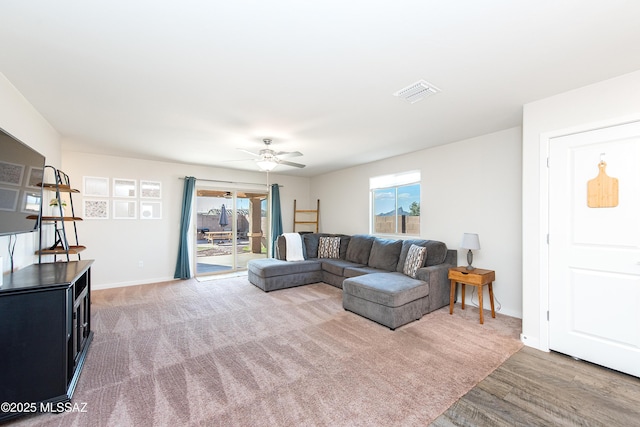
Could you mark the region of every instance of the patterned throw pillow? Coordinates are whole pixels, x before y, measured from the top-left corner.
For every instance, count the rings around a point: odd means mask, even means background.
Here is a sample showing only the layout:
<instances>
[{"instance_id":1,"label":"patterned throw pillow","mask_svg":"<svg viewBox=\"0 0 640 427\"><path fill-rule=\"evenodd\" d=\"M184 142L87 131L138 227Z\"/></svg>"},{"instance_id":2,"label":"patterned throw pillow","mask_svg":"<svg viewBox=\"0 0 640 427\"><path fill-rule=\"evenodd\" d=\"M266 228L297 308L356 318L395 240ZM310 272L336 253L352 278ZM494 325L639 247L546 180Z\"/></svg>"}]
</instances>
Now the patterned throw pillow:
<instances>
[{"instance_id":1,"label":"patterned throw pillow","mask_svg":"<svg viewBox=\"0 0 640 427\"><path fill-rule=\"evenodd\" d=\"M427 251L426 247L415 245L411 245L407 254L407 255L403 270L403 273L415 279L417 272L417 270L423 266Z\"/></svg>"},{"instance_id":2,"label":"patterned throw pillow","mask_svg":"<svg viewBox=\"0 0 640 427\"><path fill-rule=\"evenodd\" d=\"M340 237L319 237L318 258L329 258L338 259L340 254Z\"/></svg>"}]
</instances>

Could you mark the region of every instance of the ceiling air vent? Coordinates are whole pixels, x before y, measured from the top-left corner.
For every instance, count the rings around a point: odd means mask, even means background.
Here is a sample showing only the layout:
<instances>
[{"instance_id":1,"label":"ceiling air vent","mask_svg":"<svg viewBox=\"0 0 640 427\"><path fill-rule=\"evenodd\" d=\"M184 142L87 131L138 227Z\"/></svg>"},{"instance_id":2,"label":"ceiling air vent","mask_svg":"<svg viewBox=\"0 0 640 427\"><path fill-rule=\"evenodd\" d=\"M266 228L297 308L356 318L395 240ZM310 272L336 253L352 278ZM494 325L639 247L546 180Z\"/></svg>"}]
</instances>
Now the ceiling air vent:
<instances>
[{"instance_id":1,"label":"ceiling air vent","mask_svg":"<svg viewBox=\"0 0 640 427\"><path fill-rule=\"evenodd\" d=\"M407 87L402 89L392 95L402 98L412 104L417 102L429 96L441 92L438 88L423 80L419 80L419 81Z\"/></svg>"}]
</instances>

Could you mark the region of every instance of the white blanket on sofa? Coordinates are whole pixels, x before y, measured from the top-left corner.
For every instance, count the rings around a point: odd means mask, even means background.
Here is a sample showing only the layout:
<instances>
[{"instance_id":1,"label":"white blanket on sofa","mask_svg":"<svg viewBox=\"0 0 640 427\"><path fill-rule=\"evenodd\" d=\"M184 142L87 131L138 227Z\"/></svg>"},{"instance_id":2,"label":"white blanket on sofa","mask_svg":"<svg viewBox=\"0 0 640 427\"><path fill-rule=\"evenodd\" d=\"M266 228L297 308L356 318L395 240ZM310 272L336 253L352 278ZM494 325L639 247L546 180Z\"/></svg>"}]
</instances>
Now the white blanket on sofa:
<instances>
[{"instance_id":1,"label":"white blanket on sofa","mask_svg":"<svg viewBox=\"0 0 640 427\"><path fill-rule=\"evenodd\" d=\"M286 261L300 261L304 260L302 248L302 242L301 237L299 233L282 233L285 239L286 245Z\"/></svg>"}]
</instances>

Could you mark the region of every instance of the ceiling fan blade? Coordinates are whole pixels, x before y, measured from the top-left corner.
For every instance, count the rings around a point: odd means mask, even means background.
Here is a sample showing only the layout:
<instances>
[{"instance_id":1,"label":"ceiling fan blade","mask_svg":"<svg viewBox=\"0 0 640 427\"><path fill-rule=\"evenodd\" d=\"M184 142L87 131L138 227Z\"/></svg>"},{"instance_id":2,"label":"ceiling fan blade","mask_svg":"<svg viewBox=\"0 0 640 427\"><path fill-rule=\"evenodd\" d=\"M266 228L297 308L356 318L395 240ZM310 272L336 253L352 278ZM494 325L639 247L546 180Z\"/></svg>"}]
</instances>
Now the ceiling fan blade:
<instances>
[{"instance_id":1,"label":"ceiling fan blade","mask_svg":"<svg viewBox=\"0 0 640 427\"><path fill-rule=\"evenodd\" d=\"M242 148L236 148L240 151L242 151L246 153L256 157L260 157L260 154L252 152Z\"/></svg>"},{"instance_id":2,"label":"ceiling fan blade","mask_svg":"<svg viewBox=\"0 0 640 427\"><path fill-rule=\"evenodd\" d=\"M285 165L299 168L303 168L307 165L292 162L281 160L279 160L278 163L282 165Z\"/></svg>"},{"instance_id":3,"label":"ceiling fan blade","mask_svg":"<svg viewBox=\"0 0 640 427\"><path fill-rule=\"evenodd\" d=\"M220 163L226 163L243 162L247 162L255 160L253 159L230 159L226 160L221 160Z\"/></svg>"},{"instance_id":4,"label":"ceiling fan blade","mask_svg":"<svg viewBox=\"0 0 640 427\"><path fill-rule=\"evenodd\" d=\"M275 153L275 155L282 158L286 158L302 156L303 154L297 151L293 152L286 152L283 151Z\"/></svg>"}]
</instances>

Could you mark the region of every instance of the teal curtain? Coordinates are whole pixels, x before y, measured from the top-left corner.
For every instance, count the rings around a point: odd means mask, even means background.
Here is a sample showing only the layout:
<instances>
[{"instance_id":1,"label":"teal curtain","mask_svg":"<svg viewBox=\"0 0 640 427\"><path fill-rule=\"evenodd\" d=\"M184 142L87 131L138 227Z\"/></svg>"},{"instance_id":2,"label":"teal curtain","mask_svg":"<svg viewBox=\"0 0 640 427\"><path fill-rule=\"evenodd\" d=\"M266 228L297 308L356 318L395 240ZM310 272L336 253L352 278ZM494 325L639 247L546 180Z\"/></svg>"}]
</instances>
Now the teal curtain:
<instances>
[{"instance_id":1,"label":"teal curtain","mask_svg":"<svg viewBox=\"0 0 640 427\"><path fill-rule=\"evenodd\" d=\"M183 197L180 232L180 237L178 255L174 277L177 279L187 279L191 277L190 266L188 240L188 234L191 216L191 210L192 202L196 179L195 177L185 177L184 192Z\"/></svg>"},{"instance_id":2,"label":"teal curtain","mask_svg":"<svg viewBox=\"0 0 640 427\"><path fill-rule=\"evenodd\" d=\"M272 204L271 221L271 230L272 252L272 257L276 257L276 245L275 243L278 236L282 234L283 230L279 190L279 184L271 184L271 200Z\"/></svg>"}]
</instances>

